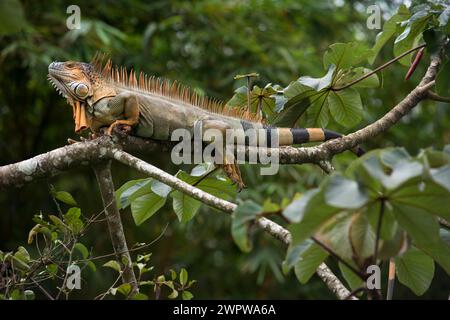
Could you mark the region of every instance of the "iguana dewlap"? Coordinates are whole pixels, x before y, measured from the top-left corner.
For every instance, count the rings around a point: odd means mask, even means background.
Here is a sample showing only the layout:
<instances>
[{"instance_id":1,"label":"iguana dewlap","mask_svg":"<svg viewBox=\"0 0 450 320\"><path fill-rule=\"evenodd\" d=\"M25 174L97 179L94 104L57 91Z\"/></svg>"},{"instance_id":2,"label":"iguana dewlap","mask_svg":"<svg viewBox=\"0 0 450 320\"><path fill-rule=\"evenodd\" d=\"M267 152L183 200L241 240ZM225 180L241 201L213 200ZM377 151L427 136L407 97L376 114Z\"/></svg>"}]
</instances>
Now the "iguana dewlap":
<instances>
[{"instance_id":1,"label":"iguana dewlap","mask_svg":"<svg viewBox=\"0 0 450 320\"><path fill-rule=\"evenodd\" d=\"M98 132L100 128L107 127L110 134L115 126L120 124L129 126L133 128L133 134L142 137L170 141L172 132L177 129L186 129L192 132L199 124L204 128L211 128L223 131L227 129L238 129L244 131L250 129L262 129L267 131L267 138L270 138L271 130L275 129L278 137L279 145L289 145L328 140L340 137L341 135L331 131L319 128L274 128L265 125L253 115L235 109L231 109L216 101L199 96L191 91L186 87L168 81L146 76L141 73L138 78L132 70L129 74L124 68L113 67L110 60L104 65L101 58L97 57L90 63L86 63L70 61L64 62L54 62L49 65L49 80L62 95L67 98L68 102L73 108L76 132L89 128L94 132ZM225 163L224 168L228 175L242 187L243 185L238 168L232 163Z\"/></svg>"}]
</instances>

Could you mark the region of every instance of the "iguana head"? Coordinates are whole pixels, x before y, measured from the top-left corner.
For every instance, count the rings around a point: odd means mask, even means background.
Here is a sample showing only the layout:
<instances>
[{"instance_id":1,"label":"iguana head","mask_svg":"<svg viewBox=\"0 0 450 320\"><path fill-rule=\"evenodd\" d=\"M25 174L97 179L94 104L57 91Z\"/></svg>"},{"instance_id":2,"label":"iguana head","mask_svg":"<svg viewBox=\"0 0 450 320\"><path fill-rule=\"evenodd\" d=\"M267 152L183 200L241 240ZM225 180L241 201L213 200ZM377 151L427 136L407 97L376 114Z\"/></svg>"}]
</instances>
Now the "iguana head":
<instances>
[{"instance_id":1,"label":"iguana head","mask_svg":"<svg viewBox=\"0 0 450 320\"><path fill-rule=\"evenodd\" d=\"M99 100L106 97L115 96L116 92L108 83L103 76L92 64L73 61L67 61L65 62L52 62L48 68L49 72L48 79L56 89L63 97L67 98L68 102L73 108L75 123L75 130L77 133L84 129L89 127L89 121L86 115L86 106L92 106Z\"/></svg>"}]
</instances>

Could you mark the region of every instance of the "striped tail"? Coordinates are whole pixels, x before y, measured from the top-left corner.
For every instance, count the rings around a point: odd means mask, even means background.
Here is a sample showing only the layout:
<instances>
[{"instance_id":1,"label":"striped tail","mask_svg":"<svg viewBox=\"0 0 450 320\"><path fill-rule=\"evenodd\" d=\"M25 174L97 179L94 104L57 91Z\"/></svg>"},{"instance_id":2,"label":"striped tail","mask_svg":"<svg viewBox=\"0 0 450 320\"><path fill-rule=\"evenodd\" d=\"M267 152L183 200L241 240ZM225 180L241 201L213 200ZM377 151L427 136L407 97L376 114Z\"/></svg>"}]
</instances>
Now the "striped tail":
<instances>
[{"instance_id":1,"label":"striped tail","mask_svg":"<svg viewBox=\"0 0 450 320\"><path fill-rule=\"evenodd\" d=\"M267 137L266 141L270 143L271 139L272 130L277 130L278 138L280 146L288 146L297 144L301 144L311 142L321 142L330 140L342 137L342 134L332 131L326 129L318 128L274 128L266 127L267 133ZM362 156L365 152L362 148L356 147L351 151L358 156Z\"/></svg>"}]
</instances>

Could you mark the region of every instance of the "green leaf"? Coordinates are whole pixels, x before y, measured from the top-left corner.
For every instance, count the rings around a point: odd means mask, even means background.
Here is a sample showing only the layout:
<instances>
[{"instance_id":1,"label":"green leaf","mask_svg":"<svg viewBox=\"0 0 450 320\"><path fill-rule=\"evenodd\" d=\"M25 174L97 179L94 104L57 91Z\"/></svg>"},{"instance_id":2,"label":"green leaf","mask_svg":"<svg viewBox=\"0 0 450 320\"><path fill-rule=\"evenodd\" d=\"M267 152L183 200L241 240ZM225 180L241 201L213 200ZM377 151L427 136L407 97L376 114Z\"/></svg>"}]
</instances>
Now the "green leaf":
<instances>
[{"instance_id":1,"label":"green leaf","mask_svg":"<svg viewBox=\"0 0 450 320\"><path fill-rule=\"evenodd\" d=\"M184 290L182 293L182 299L185 300L191 300L194 296L190 291Z\"/></svg>"},{"instance_id":2,"label":"green leaf","mask_svg":"<svg viewBox=\"0 0 450 320\"><path fill-rule=\"evenodd\" d=\"M397 57L417 45L420 37L422 33L425 29L427 25L429 18L432 16L424 11L421 13L417 13L411 17L404 30L396 39L394 43L394 56ZM399 60L402 65L409 66L413 55L411 54L406 56ZM416 18L413 17L416 16Z\"/></svg>"},{"instance_id":3,"label":"green leaf","mask_svg":"<svg viewBox=\"0 0 450 320\"><path fill-rule=\"evenodd\" d=\"M316 101L322 97L327 97L326 90L318 92L303 85L298 82L294 82L297 87L301 87L304 91L293 97L288 100L284 106L284 110L276 116L272 122L275 125L279 127L294 127L297 122L304 113L315 104Z\"/></svg>"},{"instance_id":4,"label":"green leaf","mask_svg":"<svg viewBox=\"0 0 450 320\"><path fill-rule=\"evenodd\" d=\"M339 174L333 174L330 178L326 186L325 191L325 199L327 204L338 208L342 208L355 209L359 208L367 203L368 198L367 193L362 186L355 181L345 178Z\"/></svg>"},{"instance_id":5,"label":"green leaf","mask_svg":"<svg viewBox=\"0 0 450 320\"><path fill-rule=\"evenodd\" d=\"M309 76L305 76L298 78L298 82L303 85L311 88L315 90L316 91L320 91L331 86L334 72L336 70L336 66L333 64L331 65L330 65L327 72L325 76L321 78L313 78Z\"/></svg>"},{"instance_id":6,"label":"green leaf","mask_svg":"<svg viewBox=\"0 0 450 320\"><path fill-rule=\"evenodd\" d=\"M361 67L356 67L358 68L353 68L345 70L342 74L336 81L333 86L336 88L342 87L372 72L372 70L367 68ZM372 74L367 78L352 85L353 88L376 88L380 86L380 82L377 74Z\"/></svg>"},{"instance_id":7,"label":"green leaf","mask_svg":"<svg viewBox=\"0 0 450 320\"><path fill-rule=\"evenodd\" d=\"M237 80L245 78L259 77L259 74L255 72L251 73L245 74L239 74L234 76L234 80Z\"/></svg>"},{"instance_id":8,"label":"green leaf","mask_svg":"<svg viewBox=\"0 0 450 320\"><path fill-rule=\"evenodd\" d=\"M450 275L450 246L441 239L441 240L436 243L431 243L426 246L423 246L419 244L417 246L418 248L430 256Z\"/></svg>"},{"instance_id":9,"label":"green leaf","mask_svg":"<svg viewBox=\"0 0 450 320\"><path fill-rule=\"evenodd\" d=\"M87 265L91 270L91 271L95 273L97 271L97 267L96 266L92 261L88 261Z\"/></svg>"},{"instance_id":10,"label":"green leaf","mask_svg":"<svg viewBox=\"0 0 450 320\"><path fill-rule=\"evenodd\" d=\"M426 43L427 52L431 55L429 56L435 56L440 54L440 52L445 44L446 44L446 40L447 36L443 31L432 29L428 29L423 32L423 38Z\"/></svg>"},{"instance_id":11,"label":"green leaf","mask_svg":"<svg viewBox=\"0 0 450 320\"><path fill-rule=\"evenodd\" d=\"M262 208L257 204L249 200L247 200L236 208L232 215L232 221L231 232L233 239L239 248L244 252L248 252L252 249L252 244L248 236L248 230L249 224L257 215L261 213Z\"/></svg>"},{"instance_id":12,"label":"green leaf","mask_svg":"<svg viewBox=\"0 0 450 320\"><path fill-rule=\"evenodd\" d=\"M228 200L232 200L236 197L237 191L236 187L230 180L226 179L221 179L219 177L215 178L205 178L195 185L196 187L204 191L222 199Z\"/></svg>"},{"instance_id":13,"label":"green leaf","mask_svg":"<svg viewBox=\"0 0 450 320\"><path fill-rule=\"evenodd\" d=\"M187 284L188 280L188 273L186 269L184 268L182 268L179 274L180 283L183 287L184 286Z\"/></svg>"},{"instance_id":14,"label":"green leaf","mask_svg":"<svg viewBox=\"0 0 450 320\"><path fill-rule=\"evenodd\" d=\"M346 127L353 127L361 121L363 111L361 99L359 93L355 89L350 88L340 91L331 91L328 97L328 101L329 107L331 114L336 121L340 124Z\"/></svg>"},{"instance_id":15,"label":"green leaf","mask_svg":"<svg viewBox=\"0 0 450 320\"><path fill-rule=\"evenodd\" d=\"M118 272L122 271L121 270L121 267L119 263L115 260L111 260L107 262L102 266L110 268Z\"/></svg>"},{"instance_id":16,"label":"green leaf","mask_svg":"<svg viewBox=\"0 0 450 320\"><path fill-rule=\"evenodd\" d=\"M14 254L14 258L15 258L21 262L25 263L25 264L29 263L31 258L30 259L30 255L28 252L23 246L19 246L17 250Z\"/></svg>"},{"instance_id":17,"label":"green leaf","mask_svg":"<svg viewBox=\"0 0 450 320\"><path fill-rule=\"evenodd\" d=\"M351 289L351 290L355 290L363 286L364 284L363 280L356 274L350 269L345 265L340 262L338 264L341 272L348 285Z\"/></svg>"},{"instance_id":18,"label":"green leaf","mask_svg":"<svg viewBox=\"0 0 450 320\"><path fill-rule=\"evenodd\" d=\"M450 220L450 210L446 210L442 208L450 208L450 195L449 190L431 181L417 181L413 178L411 182L405 183L402 187L397 190L394 190L390 195L391 201L399 205L407 205L416 207L430 215L440 216L446 220Z\"/></svg>"},{"instance_id":19,"label":"green leaf","mask_svg":"<svg viewBox=\"0 0 450 320\"><path fill-rule=\"evenodd\" d=\"M71 206L77 206L77 203L71 194L67 192L63 191L56 191L53 196L58 200L62 202Z\"/></svg>"},{"instance_id":20,"label":"green leaf","mask_svg":"<svg viewBox=\"0 0 450 320\"><path fill-rule=\"evenodd\" d=\"M119 209L122 209L128 207L134 199L147 193L151 192L149 187L148 187L152 180L151 178L147 178L143 179L132 180L127 182L119 188L116 192L117 205Z\"/></svg>"},{"instance_id":21,"label":"green leaf","mask_svg":"<svg viewBox=\"0 0 450 320\"><path fill-rule=\"evenodd\" d=\"M250 112L257 113L258 109L262 110L266 116L270 117L274 115L275 105L275 98L271 97L278 92L270 85L272 84L267 84L263 89L255 85L252 89L250 93ZM247 87L243 86L235 90L234 96L227 102L227 106L232 107L243 108L248 109L248 96Z\"/></svg>"},{"instance_id":22,"label":"green leaf","mask_svg":"<svg viewBox=\"0 0 450 320\"><path fill-rule=\"evenodd\" d=\"M380 51L384 46L393 36L396 32L398 27L397 24L402 21L406 20L409 16L409 12L406 6L402 4L399 8L397 13L384 23L383 27L383 31L378 34L376 38L376 42L372 48L372 54L370 55L368 60L370 64L373 64L377 56Z\"/></svg>"},{"instance_id":23,"label":"green leaf","mask_svg":"<svg viewBox=\"0 0 450 320\"><path fill-rule=\"evenodd\" d=\"M84 226L84 225L80 218L81 214L81 209L76 207L71 207L64 216L64 221L65 223L69 228L72 232L77 233L81 232Z\"/></svg>"},{"instance_id":24,"label":"green leaf","mask_svg":"<svg viewBox=\"0 0 450 320\"><path fill-rule=\"evenodd\" d=\"M329 107L328 98L330 94L330 90L324 91L315 96L310 98L310 105L306 113L305 118L306 122L305 127L326 127L329 121L329 112L330 114Z\"/></svg>"},{"instance_id":25,"label":"green leaf","mask_svg":"<svg viewBox=\"0 0 450 320\"><path fill-rule=\"evenodd\" d=\"M142 293L136 293L132 298L132 300L149 300L149 297L146 295Z\"/></svg>"},{"instance_id":26,"label":"green leaf","mask_svg":"<svg viewBox=\"0 0 450 320\"><path fill-rule=\"evenodd\" d=\"M214 164L210 163L203 163L194 167L191 171L190 175L196 177L200 177L205 175L209 173L215 169L215 168Z\"/></svg>"},{"instance_id":27,"label":"green leaf","mask_svg":"<svg viewBox=\"0 0 450 320\"><path fill-rule=\"evenodd\" d=\"M315 272L318 267L327 257L328 253L315 243L312 243L301 255L300 259L295 266L294 272L298 280L303 284L307 283L312 276Z\"/></svg>"},{"instance_id":28,"label":"green leaf","mask_svg":"<svg viewBox=\"0 0 450 320\"><path fill-rule=\"evenodd\" d=\"M396 203L393 206L393 213L399 223L408 233L416 244L425 248L432 246L439 241L439 225L436 218L420 208L406 205L400 205Z\"/></svg>"},{"instance_id":29,"label":"green leaf","mask_svg":"<svg viewBox=\"0 0 450 320\"><path fill-rule=\"evenodd\" d=\"M320 191L313 195L311 197L306 205L302 209L300 212L301 217L302 217L299 223L294 223L289 226L289 229L292 235L292 247L302 243L323 223L335 215L342 211L342 209L333 207L327 205L324 196L324 192Z\"/></svg>"},{"instance_id":30,"label":"green leaf","mask_svg":"<svg viewBox=\"0 0 450 320\"><path fill-rule=\"evenodd\" d=\"M391 167L391 172L388 176L384 170L383 165L380 160L376 157L369 157L363 162L363 166L367 173L375 179L381 182L384 187L389 190L393 190L397 189L402 185L407 183L416 181L423 173L423 165L416 161L402 161L397 163Z\"/></svg>"},{"instance_id":31,"label":"green leaf","mask_svg":"<svg viewBox=\"0 0 450 320\"><path fill-rule=\"evenodd\" d=\"M160 209L166 202L166 198L161 197L154 193L149 193L132 200L131 207L132 215L136 225L140 225L148 219Z\"/></svg>"},{"instance_id":32,"label":"green leaf","mask_svg":"<svg viewBox=\"0 0 450 320\"><path fill-rule=\"evenodd\" d=\"M172 281L176 280L177 274L173 269L171 269L169 270L171 275L171 279Z\"/></svg>"},{"instance_id":33,"label":"green leaf","mask_svg":"<svg viewBox=\"0 0 450 320\"><path fill-rule=\"evenodd\" d=\"M319 193L319 189L311 189L304 193L300 198L295 200L291 203L284 209L282 213L284 217L288 219L291 223L296 223L300 222L303 216L306 207L308 203L312 196L314 196L318 191Z\"/></svg>"},{"instance_id":34,"label":"green leaf","mask_svg":"<svg viewBox=\"0 0 450 320\"><path fill-rule=\"evenodd\" d=\"M439 16L438 18L439 24L439 26L446 26L448 23L450 16L450 7L448 4L447 6L442 12Z\"/></svg>"},{"instance_id":35,"label":"green leaf","mask_svg":"<svg viewBox=\"0 0 450 320\"><path fill-rule=\"evenodd\" d=\"M316 231L315 236L319 241L326 244L338 255L342 258L348 261L353 261L353 252L350 241L350 229L352 221L352 214L348 212L342 212L334 216L321 225L319 229Z\"/></svg>"},{"instance_id":36,"label":"green leaf","mask_svg":"<svg viewBox=\"0 0 450 320\"><path fill-rule=\"evenodd\" d=\"M74 245L74 249L78 250L80 252L83 259L87 259L89 255L89 251L88 250L83 244L78 242Z\"/></svg>"},{"instance_id":37,"label":"green leaf","mask_svg":"<svg viewBox=\"0 0 450 320\"><path fill-rule=\"evenodd\" d=\"M433 278L435 269L433 260L415 247L411 247L405 254L394 259L397 267L396 272L399 281L413 291L417 295L423 295L429 287Z\"/></svg>"},{"instance_id":38,"label":"green leaf","mask_svg":"<svg viewBox=\"0 0 450 320\"><path fill-rule=\"evenodd\" d=\"M352 217L349 233L350 241L352 247L355 253L361 262L366 258L372 256L374 252L375 246L376 235L369 222L367 215L362 213L355 213ZM386 223L386 221L383 222Z\"/></svg>"},{"instance_id":39,"label":"green leaf","mask_svg":"<svg viewBox=\"0 0 450 320\"><path fill-rule=\"evenodd\" d=\"M173 208L180 222L187 222L191 220L195 216L199 210L201 206L201 202L179 191L174 191L171 195L173 199Z\"/></svg>"},{"instance_id":40,"label":"green leaf","mask_svg":"<svg viewBox=\"0 0 450 320\"><path fill-rule=\"evenodd\" d=\"M450 84L449 86L450 80L450 62L446 62L440 69L438 74L436 78L436 93L439 95L446 97L450 97Z\"/></svg>"},{"instance_id":41,"label":"green leaf","mask_svg":"<svg viewBox=\"0 0 450 320\"><path fill-rule=\"evenodd\" d=\"M168 298L171 299L176 299L178 296L178 291L174 289L173 289L170 295L168 295Z\"/></svg>"},{"instance_id":42,"label":"green leaf","mask_svg":"<svg viewBox=\"0 0 450 320\"><path fill-rule=\"evenodd\" d=\"M125 284L121 284L117 289L117 291L123 295L123 296L128 297L129 293L130 295L131 289L132 289L130 284L128 283L123 283Z\"/></svg>"},{"instance_id":43,"label":"green leaf","mask_svg":"<svg viewBox=\"0 0 450 320\"><path fill-rule=\"evenodd\" d=\"M172 188L161 182L157 180L153 180L151 183L151 190L156 194L164 198L168 196L168 195L172 190Z\"/></svg>"},{"instance_id":44,"label":"green leaf","mask_svg":"<svg viewBox=\"0 0 450 320\"><path fill-rule=\"evenodd\" d=\"M356 65L367 59L371 52L364 44L357 42L351 42L347 43L337 43L330 45L328 50L325 53L323 59L323 64L326 69L330 65L335 65L337 70L341 69L345 69Z\"/></svg>"}]
</instances>

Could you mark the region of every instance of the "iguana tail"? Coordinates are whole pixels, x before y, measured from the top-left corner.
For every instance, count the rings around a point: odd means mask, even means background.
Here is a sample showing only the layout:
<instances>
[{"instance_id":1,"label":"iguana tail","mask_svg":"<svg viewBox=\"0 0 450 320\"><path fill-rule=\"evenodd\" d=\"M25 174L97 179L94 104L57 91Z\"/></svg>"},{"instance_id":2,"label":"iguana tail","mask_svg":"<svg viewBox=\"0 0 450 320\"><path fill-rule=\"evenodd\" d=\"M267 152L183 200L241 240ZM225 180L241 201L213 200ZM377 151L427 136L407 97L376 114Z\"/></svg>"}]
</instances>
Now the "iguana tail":
<instances>
[{"instance_id":1,"label":"iguana tail","mask_svg":"<svg viewBox=\"0 0 450 320\"><path fill-rule=\"evenodd\" d=\"M318 128L281 128L265 127L266 131L266 140L268 145L270 145L271 137L275 129L278 136L279 146L288 146L297 144L301 144L311 142L319 142L326 141L342 137L342 134L332 131L326 129ZM359 147L355 147L352 151L359 157L365 153L363 149Z\"/></svg>"}]
</instances>

